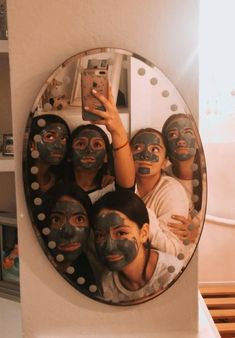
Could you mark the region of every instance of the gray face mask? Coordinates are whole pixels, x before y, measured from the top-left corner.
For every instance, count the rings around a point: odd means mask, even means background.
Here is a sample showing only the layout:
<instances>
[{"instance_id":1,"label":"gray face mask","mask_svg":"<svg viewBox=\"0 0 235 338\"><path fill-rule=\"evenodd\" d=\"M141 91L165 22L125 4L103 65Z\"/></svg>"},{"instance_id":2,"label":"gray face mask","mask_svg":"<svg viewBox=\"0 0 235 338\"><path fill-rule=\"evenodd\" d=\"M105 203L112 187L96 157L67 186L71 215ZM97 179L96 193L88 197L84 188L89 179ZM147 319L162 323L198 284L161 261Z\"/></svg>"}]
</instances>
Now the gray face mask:
<instances>
[{"instance_id":1,"label":"gray face mask","mask_svg":"<svg viewBox=\"0 0 235 338\"><path fill-rule=\"evenodd\" d=\"M99 132L95 130L85 129L80 132L73 140L72 153L72 160L74 168L93 169L97 169L101 168L104 163L106 152L105 144L103 139Z\"/></svg>"},{"instance_id":2,"label":"gray face mask","mask_svg":"<svg viewBox=\"0 0 235 338\"><path fill-rule=\"evenodd\" d=\"M155 152L149 150L155 146L159 146L161 141L157 134L149 132L143 132L136 136L131 143L132 151L134 153L133 156L134 161L141 161L154 163L159 162L159 156L153 153ZM141 174L149 174L150 172L150 168L142 166L138 168L138 172Z\"/></svg>"},{"instance_id":3,"label":"gray face mask","mask_svg":"<svg viewBox=\"0 0 235 338\"><path fill-rule=\"evenodd\" d=\"M168 147L169 151L169 157L174 158L180 161L187 160L195 156L197 147L196 143L196 139L193 130L191 122L189 119L181 117L173 121L169 125L166 130Z\"/></svg>"},{"instance_id":4,"label":"gray face mask","mask_svg":"<svg viewBox=\"0 0 235 338\"><path fill-rule=\"evenodd\" d=\"M139 250L136 238L133 237L131 240L127 239L113 239L111 233L111 228L120 226L120 227L124 225L124 221L116 212L111 212L104 215L101 215L97 217L95 225L95 233L96 247L97 253L100 258L108 269L112 271L120 271L127 265L133 261L137 255Z\"/></svg>"},{"instance_id":5,"label":"gray face mask","mask_svg":"<svg viewBox=\"0 0 235 338\"><path fill-rule=\"evenodd\" d=\"M46 163L52 165L57 165L63 160L66 153L67 147L68 132L64 124L54 122L52 123L48 123L40 133L41 139L39 142L35 142L40 155L40 159Z\"/></svg>"},{"instance_id":6,"label":"gray face mask","mask_svg":"<svg viewBox=\"0 0 235 338\"><path fill-rule=\"evenodd\" d=\"M48 236L48 241L52 241L56 243L56 248L54 252L56 256L58 253L63 254L66 260L71 261L75 260L80 254L86 244L89 234L89 226L87 214L85 210L79 202L73 201L58 201L55 206L52 210L50 218L50 233Z\"/></svg>"}]
</instances>

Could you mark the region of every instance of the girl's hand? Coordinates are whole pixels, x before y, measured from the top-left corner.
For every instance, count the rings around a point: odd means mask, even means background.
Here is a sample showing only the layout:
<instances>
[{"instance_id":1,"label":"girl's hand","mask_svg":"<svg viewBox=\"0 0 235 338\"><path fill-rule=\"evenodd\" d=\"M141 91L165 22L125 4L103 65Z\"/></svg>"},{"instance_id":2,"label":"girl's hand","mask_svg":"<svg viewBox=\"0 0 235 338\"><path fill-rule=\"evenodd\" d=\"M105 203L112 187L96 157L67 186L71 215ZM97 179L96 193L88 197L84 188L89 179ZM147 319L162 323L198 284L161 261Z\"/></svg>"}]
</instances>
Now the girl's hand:
<instances>
[{"instance_id":1,"label":"girl's hand","mask_svg":"<svg viewBox=\"0 0 235 338\"><path fill-rule=\"evenodd\" d=\"M196 240L198 236L199 230L199 226L194 223L193 222L190 216L187 218L184 217L179 215L172 215L172 218L177 221L179 221L179 223L168 222L168 227L169 225L170 229L178 238L184 242L189 240L189 243L195 243Z\"/></svg>"},{"instance_id":2,"label":"girl's hand","mask_svg":"<svg viewBox=\"0 0 235 338\"><path fill-rule=\"evenodd\" d=\"M105 125L108 131L112 134L116 132L123 132L123 126L115 103L113 97L111 88L109 85L109 95L108 99L104 97L104 96L93 89L92 93L103 105L104 106L106 111L102 111L97 109L93 109L89 107L85 107L84 109L99 116L102 119L94 121L89 121L93 124Z\"/></svg>"}]
</instances>

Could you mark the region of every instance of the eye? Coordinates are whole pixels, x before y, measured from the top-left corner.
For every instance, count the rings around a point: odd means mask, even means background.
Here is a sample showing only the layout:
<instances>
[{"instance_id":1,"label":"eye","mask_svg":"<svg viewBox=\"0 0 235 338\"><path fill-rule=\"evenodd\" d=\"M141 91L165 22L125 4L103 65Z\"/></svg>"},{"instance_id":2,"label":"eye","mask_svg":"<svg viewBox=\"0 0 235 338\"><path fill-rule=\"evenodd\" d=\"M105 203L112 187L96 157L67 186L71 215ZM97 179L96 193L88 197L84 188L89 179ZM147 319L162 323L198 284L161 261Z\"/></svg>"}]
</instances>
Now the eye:
<instances>
[{"instance_id":1,"label":"eye","mask_svg":"<svg viewBox=\"0 0 235 338\"><path fill-rule=\"evenodd\" d=\"M144 145L140 144L136 144L132 146L133 153L134 151L135 153L143 151L144 147Z\"/></svg>"},{"instance_id":2,"label":"eye","mask_svg":"<svg viewBox=\"0 0 235 338\"><path fill-rule=\"evenodd\" d=\"M194 134L192 130L191 129L187 129L186 131L185 129L185 134L188 135L194 136Z\"/></svg>"},{"instance_id":3,"label":"eye","mask_svg":"<svg viewBox=\"0 0 235 338\"><path fill-rule=\"evenodd\" d=\"M76 226L81 227L87 226L88 224L88 222L86 216L82 215L77 215L73 216L73 221L75 222L73 222Z\"/></svg>"},{"instance_id":4,"label":"eye","mask_svg":"<svg viewBox=\"0 0 235 338\"><path fill-rule=\"evenodd\" d=\"M76 149L82 150L86 148L87 142L86 144L85 140L77 139L75 139L72 144L72 146L75 150Z\"/></svg>"},{"instance_id":5,"label":"eye","mask_svg":"<svg viewBox=\"0 0 235 338\"><path fill-rule=\"evenodd\" d=\"M50 132L47 132L43 137L43 141L50 143L53 143L54 142L56 138L54 133Z\"/></svg>"},{"instance_id":6,"label":"eye","mask_svg":"<svg viewBox=\"0 0 235 338\"><path fill-rule=\"evenodd\" d=\"M160 152L160 148L157 146L150 146L149 151L150 149L150 152L155 154Z\"/></svg>"},{"instance_id":7,"label":"eye","mask_svg":"<svg viewBox=\"0 0 235 338\"><path fill-rule=\"evenodd\" d=\"M98 243L99 243L105 240L105 234L103 232L99 231L95 231L94 235L95 237L95 242Z\"/></svg>"},{"instance_id":8,"label":"eye","mask_svg":"<svg viewBox=\"0 0 235 338\"><path fill-rule=\"evenodd\" d=\"M59 215L52 215L50 219L50 226L54 228L58 228L62 225L63 221L61 216Z\"/></svg>"},{"instance_id":9,"label":"eye","mask_svg":"<svg viewBox=\"0 0 235 338\"><path fill-rule=\"evenodd\" d=\"M127 235L128 233L129 232L118 230L120 231L118 231L114 234L118 237L121 237Z\"/></svg>"},{"instance_id":10,"label":"eye","mask_svg":"<svg viewBox=\"0 0 235 338\"><path fill-rule=\"evenodd\" d=\"M104 141L99 139L93 139L91 142L91 144L94 150L98 150L106 148L105 147Z\"/></svg>"},{"instance_id":11,"label":"eye","mask_svg":"<svg viewBox=\"0 0 235 338\"><path fill-rule=\"evenodd\" d=\"M168 132L167 138L169 139L173 139L178 137L178 132L176 131L172 131Z\"/></svg>"},{"instance_id":12,"label":"eye","mask_svg":"<svg viewBox=\"0 0 235 338\"><path fill-rule=\"evenodd\" d=\"M66 137L65 135L61 137L61 142L62 144L66 144L67 142L67 135Z\"/></svg>"}]
</instances>

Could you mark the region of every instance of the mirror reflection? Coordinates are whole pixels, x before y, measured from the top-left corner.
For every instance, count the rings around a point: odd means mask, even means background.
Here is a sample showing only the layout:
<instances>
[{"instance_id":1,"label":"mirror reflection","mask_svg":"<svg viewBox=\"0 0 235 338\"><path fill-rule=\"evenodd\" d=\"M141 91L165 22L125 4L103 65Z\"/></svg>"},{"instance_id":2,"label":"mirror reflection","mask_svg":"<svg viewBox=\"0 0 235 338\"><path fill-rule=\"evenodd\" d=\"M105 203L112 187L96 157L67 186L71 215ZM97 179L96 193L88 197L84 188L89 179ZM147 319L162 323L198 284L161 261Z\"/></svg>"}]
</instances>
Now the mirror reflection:
<instances>
[{"instance_id":1,"label":"mirror reflection","mask_svg":"<svg viewBox=\"0 0 235 338\"><path fill-rule=\"evenodd\" d=\"M50 261L61 275L79 291L96 300L115 305L129 305L141 303L153 298L165 291L176 281L185 269L197 246L204 222L206 203L206 180L205 161L199 134L191 113L177 90L159 69L143 58L128 51L109 48L103 48L80 53L67 60L54 71L42 87L34 102L26 127L24 147L24 181L26 197L33 227L42 248Z\"/></svg>"}]
</instances>

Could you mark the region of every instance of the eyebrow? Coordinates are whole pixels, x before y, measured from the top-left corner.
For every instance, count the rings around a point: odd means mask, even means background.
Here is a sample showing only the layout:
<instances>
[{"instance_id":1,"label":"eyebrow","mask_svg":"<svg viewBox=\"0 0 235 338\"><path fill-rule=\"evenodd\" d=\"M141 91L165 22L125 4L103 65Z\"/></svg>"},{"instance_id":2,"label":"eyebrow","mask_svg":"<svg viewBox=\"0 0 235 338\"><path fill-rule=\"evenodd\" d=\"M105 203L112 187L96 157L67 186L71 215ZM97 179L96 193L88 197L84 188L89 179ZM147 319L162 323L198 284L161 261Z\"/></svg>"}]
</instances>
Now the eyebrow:
<instances>
[{"instance_id":1,"label":"eyebrow","mask_svg":"<svg viewBox=\"0 0 235 338\"><path fill-rule=\"evenodd\" d=\"M87 214L85 212L81 211L82 212L77 212L71 213L72 217L74 215L78 215L76 214L81 215L87 216ZM61 211L52 211L51 214L57 214L62 215L67 214Z\"/></svg>"}]
</instances>

